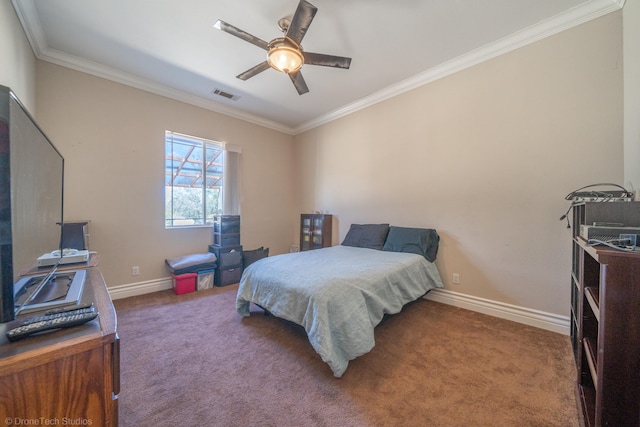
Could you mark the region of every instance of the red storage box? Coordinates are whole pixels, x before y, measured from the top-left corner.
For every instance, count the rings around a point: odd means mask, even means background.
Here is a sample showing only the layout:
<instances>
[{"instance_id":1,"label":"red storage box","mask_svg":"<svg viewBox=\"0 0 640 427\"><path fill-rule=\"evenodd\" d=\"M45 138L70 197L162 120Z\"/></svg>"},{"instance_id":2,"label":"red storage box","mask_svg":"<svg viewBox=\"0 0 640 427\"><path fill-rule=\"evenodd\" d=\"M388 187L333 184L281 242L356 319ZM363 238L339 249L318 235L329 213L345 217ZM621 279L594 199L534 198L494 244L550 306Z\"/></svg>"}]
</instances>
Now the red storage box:
<instances>
[{"instance_id":1,"label":"red storage box","mask_svg":"<svg viewBox=\"0 0 640 427\"><path fill-rule=\"evenodd\" d=\"M197 273L188 273L180 275L173 275L173 289L175 294L179 295L188 293L195 292L196 288L197 278Z\"/></svg>"}]
</instances>

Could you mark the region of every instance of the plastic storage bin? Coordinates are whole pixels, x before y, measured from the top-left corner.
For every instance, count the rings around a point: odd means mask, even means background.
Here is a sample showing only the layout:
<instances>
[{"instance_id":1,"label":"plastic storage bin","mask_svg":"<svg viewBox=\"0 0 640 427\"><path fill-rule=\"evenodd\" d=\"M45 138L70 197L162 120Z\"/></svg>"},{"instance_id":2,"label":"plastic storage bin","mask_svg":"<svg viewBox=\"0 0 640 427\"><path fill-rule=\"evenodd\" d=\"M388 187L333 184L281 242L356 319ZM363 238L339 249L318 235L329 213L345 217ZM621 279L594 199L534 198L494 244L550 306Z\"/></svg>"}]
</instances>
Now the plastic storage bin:
<instances>
[{"instance_id":1,"label":"plastic storage bin","mask_svg":"<svg viewBox=\"0 0 640 427\"><path fill-rule=\"evenodd\" d=\"M223 215L214 217L214 222L213 229L214 233L229 234L233 234L240 233L240 215Z\"/></svg>"},{"instance_id":2,"label":"plastic storage bin","mask_svg":"<svg viewBox=\"0 0 640 427\"><path fill-rule=\"evenodd\" d=\"M220 246L210 245L209 248L209 252L215 254L217 261L218 268L225 269L237 266L242 266L243 262L243 249L242 245L224 247Z\"/></svg>"},{"instance_id":3,"label":"plastic storage bin","mask_svg":"<svg viewBox=\"0 0 640 427\"><path fill-rule=\"evenodd\" d=\"M225 269L218 269L215 279L215 285L219 287L225 286L237 283L239 282L243 271L242 267L235 267L237 268Z\"/></svg>"},{"instance_id":4,"label":"plastic storage bin","mask_svg":"<svg viewBox=\"0 0 640 427\"><path fill-rule=\"evenodd\" d=\"M234 234L222 234L214 233L214 240L213 238L214 245L225 247L228 246L235 246L240 245L240 233Z\"/></svg>"},{"instance_id":5,"label":"plastic storage bin","mask_svg":"<svg viewBox=\"0 0 640 427\"><path fill-rule=\"evenodd\" d=\"M214 285L214 278L215 270L206 270L204 271L199 271L197 274L197 289L198 291L212 288Z\"/></svg>"},{"instance_id":6,"label":"plastic storage bin","mask_svg":"<svg viewBox=\"0 0 640 427\"><path fill-rule=\"evenodd\" d=\"M196 289L197 273L188 273L180 275L173 275L173 289L176 295L179 295L194 292Z\"/></svg>"}]
</instances>

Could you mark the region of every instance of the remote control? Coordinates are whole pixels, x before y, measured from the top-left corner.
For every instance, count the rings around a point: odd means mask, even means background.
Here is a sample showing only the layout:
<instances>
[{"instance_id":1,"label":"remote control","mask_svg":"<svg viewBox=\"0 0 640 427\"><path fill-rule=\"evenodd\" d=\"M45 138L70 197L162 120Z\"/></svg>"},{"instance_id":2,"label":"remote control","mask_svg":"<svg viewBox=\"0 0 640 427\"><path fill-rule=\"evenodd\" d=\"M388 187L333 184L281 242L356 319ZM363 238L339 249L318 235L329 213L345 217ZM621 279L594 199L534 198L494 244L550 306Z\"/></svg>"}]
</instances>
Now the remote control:
<instances>
[{"instance_id":1,"label":"remote control","mask_svg":"<svg viewBox=\"0 0 640 427\"><path fill-rule=\"evenodd\" d=\"M91 303L87 304L66 306L52 309L48 310L44 313L44 315L48 315L67 312L91 307L94 305Z\"/></svg>"},{"instance_id":2,"label":"remote control","mask_svg":"<svg viewBox=\"0 0 640 427\"><path fill-rule=\"evenodd\" d=\"M46 312L41 316L34 317L27 319L20 324L23 326L38 322L52 320L59 317L68 316L76 314L80 314L91 313L95 311L95 309L91 303L87 305L80 306L76 306L73 308L68 308L64 312L59 309L50 310Z\"/></svg>"},{"instance_id":3,"label":"remote control","mask_svg":"<svg viewBox=\"0 0 640 427\"><path fill-rule=\"evenodd\" d=\"M46 331L63 328L67 328L83 324L95 319L98 315L97 310L89 313L70 314L48 320L44 320L37 322L24 325L14 328L6 332L7 338L11 341L16 341L31 335Z\"/></svg>"}]
</instances>

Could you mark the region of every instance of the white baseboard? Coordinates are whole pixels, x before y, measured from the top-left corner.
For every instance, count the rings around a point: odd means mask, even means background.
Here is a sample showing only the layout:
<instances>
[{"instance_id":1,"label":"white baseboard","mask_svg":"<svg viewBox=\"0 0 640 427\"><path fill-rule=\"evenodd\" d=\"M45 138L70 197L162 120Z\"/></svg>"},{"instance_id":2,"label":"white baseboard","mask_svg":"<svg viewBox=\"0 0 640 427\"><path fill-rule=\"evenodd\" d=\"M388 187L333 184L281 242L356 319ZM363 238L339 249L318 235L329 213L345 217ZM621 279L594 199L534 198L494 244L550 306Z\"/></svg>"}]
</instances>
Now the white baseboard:
<instances>
[{"instance_id":1,"label":"white baseboard","mask_svg":"<svg viewBox=\"0 0 640 427\"><path fill-rule=\"evenodd\" d=\"M107 288L112 300L124 298L164 290L171 289L173 285L171 277L158 279L116 286Z\"/></svg>"},{"instance_id":2,"label":"white baseboard","mask_svg":"<svg viewBox=\"0 0 640 427\"><path fill-rule=\"evenodd\" d=\"M490 300L459 293L445 289L434 289L427 294L424 298L434 301L466 309L532 326L566 335L569 335L570 325L568 316L563 316Z\"/></svg>"},{"instance_id":3,"label":"white baseboard","mask_svg":"<svg viewBox=\"0 0 640 427\"><path fill-rule=\"evenodd\" d=\"M569 335L569 317L549 313L463 294L444 289L433 289L424 298L434 301L466 309L532 326L566 335ZM108 288L112 300L165 290L172 288L172 279L168 277L149 281L126 284Z\"/></svg>"}]
</instances>

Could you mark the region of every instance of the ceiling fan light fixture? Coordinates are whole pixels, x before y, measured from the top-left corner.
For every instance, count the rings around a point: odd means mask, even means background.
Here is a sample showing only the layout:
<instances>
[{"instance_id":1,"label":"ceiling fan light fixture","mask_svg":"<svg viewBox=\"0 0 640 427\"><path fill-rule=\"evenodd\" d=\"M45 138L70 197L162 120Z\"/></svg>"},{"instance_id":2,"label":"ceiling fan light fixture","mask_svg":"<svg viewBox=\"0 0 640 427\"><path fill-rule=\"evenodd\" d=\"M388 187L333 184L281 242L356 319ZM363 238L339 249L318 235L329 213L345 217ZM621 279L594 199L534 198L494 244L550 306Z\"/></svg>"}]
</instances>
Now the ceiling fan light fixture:
<instances>
[{"instance_id":1,"label":"ceiling fan light fixture","mask_svg":"<svg viewBox=\"0 0 640 427\"><path fill-rule=\"evenodd\" d=\"M300 49L286 43L282 39L270 44L267 61L271 67L278 71L280 71L288 74L298 71L302 66L304 62L304 58Z\"/></svg>"},{"instance_id":2,"label":"ceiling fan light fixture","mask_svg":"<svg viewBox=\"0 0 640 427\"><path fill-rule=\"evenodd\" d=\"M299 95L307 93L309 89L299 69L304 65L310 65L349 69L352 58L315 53L304 52L301 43L318 9L306 0L300 0L294 14L280 19L278 24L283 33L283 37L276 38L268 42L253 35L239 28L220 20L213 26L218 29L254 45L267 52L267 59L252 67L236 76L239 79L245 81L271 68L287 74L292 82Z\"/></svg>"}]
</instances>

